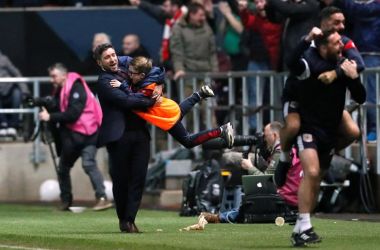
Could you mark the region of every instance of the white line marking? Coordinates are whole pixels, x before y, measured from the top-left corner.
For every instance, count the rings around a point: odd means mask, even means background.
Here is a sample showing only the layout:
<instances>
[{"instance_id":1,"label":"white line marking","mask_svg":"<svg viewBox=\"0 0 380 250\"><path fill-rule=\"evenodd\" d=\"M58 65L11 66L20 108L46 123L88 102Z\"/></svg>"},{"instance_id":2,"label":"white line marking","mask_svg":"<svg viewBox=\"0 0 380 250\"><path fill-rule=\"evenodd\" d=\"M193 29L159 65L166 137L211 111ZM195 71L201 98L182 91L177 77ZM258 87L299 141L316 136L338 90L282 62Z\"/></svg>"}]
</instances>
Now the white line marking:
<instances>
[{"instance_id":1,"label":"white line marking","mask_svg":"<svg viewBox=\"0 0 380 250\"><path fill-rule=\"evenodd\" d=\"M36 248L28 247L20 246L8 245L0 244L0 248L16 249L29 250L50 250L48 249L40 248Z\"/></svg>"}]
</instances>

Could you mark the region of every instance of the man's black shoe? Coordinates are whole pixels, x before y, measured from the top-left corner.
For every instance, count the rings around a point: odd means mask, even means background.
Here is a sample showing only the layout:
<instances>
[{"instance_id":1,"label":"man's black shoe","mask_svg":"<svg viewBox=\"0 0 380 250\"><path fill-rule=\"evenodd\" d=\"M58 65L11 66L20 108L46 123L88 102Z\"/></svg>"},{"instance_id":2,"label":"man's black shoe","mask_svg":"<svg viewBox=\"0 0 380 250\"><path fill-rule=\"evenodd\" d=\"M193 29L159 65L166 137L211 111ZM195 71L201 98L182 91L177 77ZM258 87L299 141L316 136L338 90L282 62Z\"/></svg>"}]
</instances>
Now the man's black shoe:
<instances>
[{"instance_id":1,"label":"man's black shoe","mask_svg":"<svg viewBox=\"0 0 380 250\"><path fill-rule=\"evenodd\" d=\"M62 201L61 205L58 207L58 210L63 211L70 211L69 207L73 204L72 203L71 201Z\"/></svg>"},{"instance_id":2,"label":"man's black shoe","mask_svg":"<svg viewBox=\"0 0 380 250\"><path fill-rule=\"evenodd\" d=\"M309 244L313 244L322 242L321 241L321 237L320 237L314 232L313 228L311 228L309 229L304 231L300 233L292 233L291 238L292 245L295 247L301 247L306 246Z\"/></svg>"},{"instance_id":3,"label":"man's black shoe","mask_svg":"<svg viewBox=\"0 0 380 250\"><path fill-rule=\"evenodd\" d=\"M274 179L275 185L279 188L283 186L285 184L287 176L288 171L292 163L288 162L279 161L276 167L275 168L274 175Z\"/></svg>"},{"instance_id":4,"label":"man's black shoe","mask_svg":"<svg viewBox=\"0 0 380 250\"><path fill-rule=\"evenodd\" d=\"M136 223L125 221L119 221L119 227L121 232L124 233L140 233L140 232L136 225L134 224Z\"/></svg>"}]
</instances>

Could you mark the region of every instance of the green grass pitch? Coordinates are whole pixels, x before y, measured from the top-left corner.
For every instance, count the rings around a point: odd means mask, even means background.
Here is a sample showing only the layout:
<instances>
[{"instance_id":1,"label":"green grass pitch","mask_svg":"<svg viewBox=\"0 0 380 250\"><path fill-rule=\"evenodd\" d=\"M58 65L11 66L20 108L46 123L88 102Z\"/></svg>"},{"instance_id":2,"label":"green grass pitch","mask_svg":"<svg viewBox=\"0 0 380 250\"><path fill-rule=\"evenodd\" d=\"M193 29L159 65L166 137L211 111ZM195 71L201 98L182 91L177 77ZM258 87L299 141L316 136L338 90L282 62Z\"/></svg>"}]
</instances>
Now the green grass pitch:
<instances>
[{"instance_id":1,"label":"green grass pitch","mask_svg":"<svg viewBox=\"0 0 380 250\"><path fill-rule=\"evenodd\" d=\"M113 209L103 212L94 212L89 209L82 213L60 212L51 207L46 206L2 205L0 207L0 249L126 249L130 250L137 249L163 249L168 250L172 249L191 250L212 249L216 250L229 249L292 249L289 239L293 227L286 224L281 227L271 224L208 224L204 231L179 232L179 229L198 222L196 217L179 217L178 213L172 212L141 210L138 215L136 222L143 234L123 234L119 232L116 215ZM356 221L343 221L312 218L317 233L323 237L322 244L309 246L312 249L370 249L380 249L380 223Z\"/></svg>"}]
</instances>

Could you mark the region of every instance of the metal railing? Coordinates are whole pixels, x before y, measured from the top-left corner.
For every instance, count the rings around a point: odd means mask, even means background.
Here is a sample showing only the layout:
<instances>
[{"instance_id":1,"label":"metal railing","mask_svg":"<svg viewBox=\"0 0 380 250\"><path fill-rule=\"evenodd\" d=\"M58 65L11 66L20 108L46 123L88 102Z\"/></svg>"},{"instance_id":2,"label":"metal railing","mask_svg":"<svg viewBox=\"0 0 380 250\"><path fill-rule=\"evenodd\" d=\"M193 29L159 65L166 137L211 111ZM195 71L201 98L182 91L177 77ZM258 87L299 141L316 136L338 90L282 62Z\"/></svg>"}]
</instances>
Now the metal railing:
<instances>
[{"instance_id":1,"label":"metal railing","mask_svg":"<svg viewBox=\"0 0 380 250\"><path fill-rule=\"evenodd\" d=\"M249 116L256 115L257 121L257 131L262 131L264 124L264 114L267 109L269 113L269 120L282 120L282 115L280 97L278 93L280 93L287 77L287 73L278 73L271 71L242 71L240 72L210 73L189 73L177 82L178 96L179 101L185 100L186 94L186 90L197 91L202 82L224 82L227 89L227 102L222 105L218 105L215 100L209 99L204 105L196 105L189 116L184 118L183 122L190 132L200 132L202 125L206 128L210 128L216 125L213 119L214 112L218 110L227 111L229 120L238 129L237 133L244 135L248 135L250 131L249 122ZM363 78L368 74L375 74L376 78L376 105L371 105L366 103L362 106L364 113L362 121L364 130L363 133L366 134L366 122L365 115L368 108L376 108L376 120L378 121L380 117L380 95L379 90L380 68L365 69L362 75ZM9 82L14 83L21 82L33 85L32 86L34 97L40 97L40 84L49 84L49 77L23 77L21 78L0 78L0 84ZM166 149L170 150L177 146L170 135L166 133L164 143L165 147L158 145L158 138L160 134L157 131L156 127L152 126L151 131L152 138L151 149L152 155L161 150ZM22 109L0 109L0 113L33 113L36 124L38 124L38 108L24 108ZM256 106L249 105L248 87L249 83L252 79L256 79ZM41 161L40 152L40 141L38 138L33 144L33 163L38 165ZM169 80L166 81L166 94L169 98L173 97L173 90ZM380 140L376 141L376 158L378 163L380 163ZM84 79L91 85L97 81L97 76L88 76ZM263 97L265 88L268 88L269 96L268 104L264 105ZM380 164L377 164L375 173L380 174ZM377 122L377 134L380 135L380 126ZM346 154L351 155L351 149L347 149ZM199 153L199 147L196 147L194 152ZM241 88L240 92L236 94L235 90ZM187 123L188 118L192 117L192 121Z\"/></svg>"}]
</instances>

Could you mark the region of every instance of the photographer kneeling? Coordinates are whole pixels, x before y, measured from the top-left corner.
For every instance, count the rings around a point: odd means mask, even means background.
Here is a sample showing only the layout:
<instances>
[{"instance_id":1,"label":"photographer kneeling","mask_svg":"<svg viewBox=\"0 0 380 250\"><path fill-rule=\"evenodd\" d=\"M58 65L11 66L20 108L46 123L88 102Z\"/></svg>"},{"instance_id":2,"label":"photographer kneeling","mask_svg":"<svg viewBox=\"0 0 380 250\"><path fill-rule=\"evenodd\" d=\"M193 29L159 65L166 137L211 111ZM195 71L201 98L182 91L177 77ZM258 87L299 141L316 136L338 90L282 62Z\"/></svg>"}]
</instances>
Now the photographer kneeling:
<instances>
[{"instance_id":1,"label":"photographer kneeling","mask_svg":"<svg viewBox=\"0 0 380 250\"><path fill-rule=\"evenodd\" d=\"M72 198L70 171L77 159L81 156L83 168L90 179L95 192L97 203L93 208L95 211L106 209L113 205L106 200L104 181L103 177L96 164L96 145L98 132L102 119L102 113L100 105L90 90L85 81L80 75L74 72L68 72L66 67L62 63L57 63L48 68L48 71L55 89L52 103L56 103L53 108L49 106L49 112L44 106L39 114L40 121L50 122L59 129L60 138L61 142L60 159L57 172L60 189L61 205L60 210L67 211L72 204L73 196Z\"/></svg>"},{"instance_id":2,"label":"photographer kneeling","mask_svg":"<svg viewBox=\"0 0 380 250\"><path fill-rule=\"evenodd\" d=\"M256 154L249 153L248 159L244 159L242 153L238 152L228 152L223 154L223 161L225 166L229 165L237 168L241 168L247 171L249 175L263 175L274 174L274 171L280 156L280 130L283 125L279 122L275 121L266 125L264 129L263 142L257 143L256 147L259 149ZM293 183L295 178L298 185L301 178L300 172L302 169L299 164L294 161L295 167L288 174L288 178L292 181L290 189L289 185L285 185L286 191L278 190L279 195L283 197L289 205L297 205L293 202L297 195L297 186ZM239 215L239 208L217 214L206 213L206 212L201 213L209 223L235 223Z\"/></svg>"}]
</instances>

